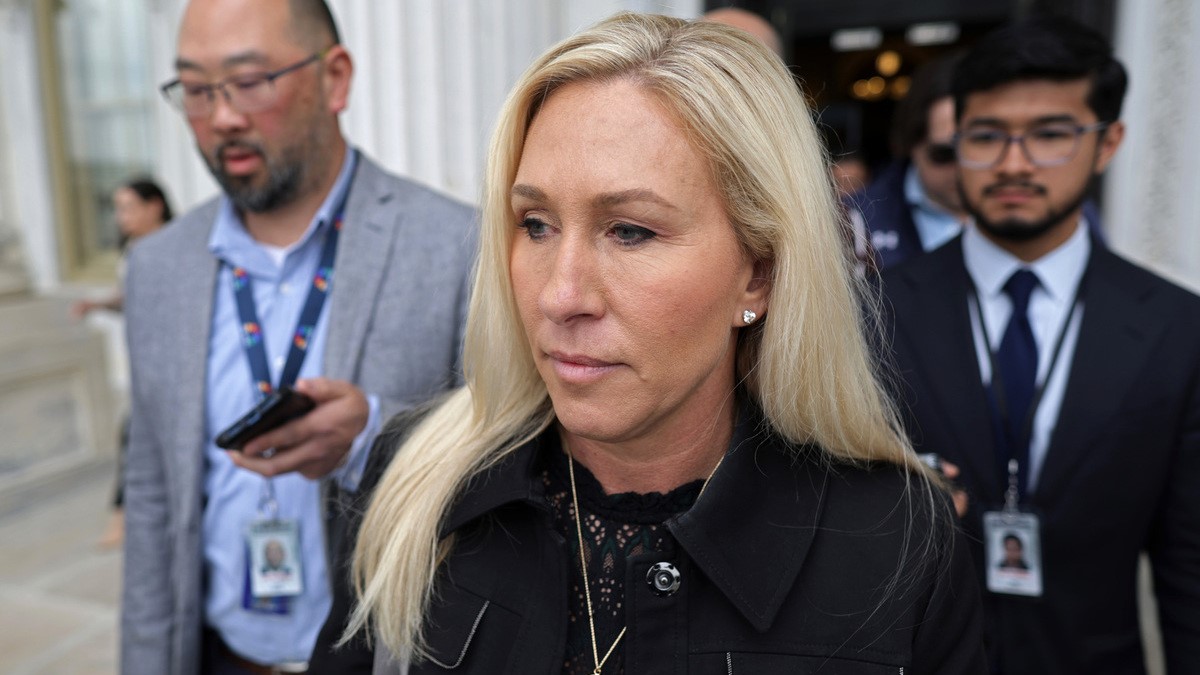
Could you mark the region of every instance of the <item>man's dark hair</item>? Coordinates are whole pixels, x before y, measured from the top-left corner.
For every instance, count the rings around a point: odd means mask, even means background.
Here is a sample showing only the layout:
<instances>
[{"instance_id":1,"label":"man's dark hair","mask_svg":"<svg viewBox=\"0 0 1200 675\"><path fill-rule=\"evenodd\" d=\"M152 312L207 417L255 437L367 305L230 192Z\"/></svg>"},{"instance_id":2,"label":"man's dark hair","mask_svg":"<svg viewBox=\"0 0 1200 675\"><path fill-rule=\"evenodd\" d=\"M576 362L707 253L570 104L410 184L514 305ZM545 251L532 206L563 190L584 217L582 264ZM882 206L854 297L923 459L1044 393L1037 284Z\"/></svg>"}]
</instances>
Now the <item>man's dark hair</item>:
<instances>
[{"instance_id":1,"label":"man's dark hair","mask_svg":"<svg viewBox=\"0 0 1200 675\"><path fill-rule=\"evenodd\" d=\"M1019 536L1014 533L1008 533L1003 537L1003 541L1006 545L1008 541L1015 541L1019 545L1023 547L1023 542Z\"/></svg>"},{"instance_id":2,"label":"man's dark hair","mask_svg":"<svg viewBox=\"0 0 1200 675\"><path fill-rule=\"evenodd\" d=\"M289 0L289 7L294 28L301 40L314 40L323 49L326 45L326 39L332 40L331 44L337 44L341 43L339 31L330 8L325 0Z\"/></svg>"},{"instance_id":3,"label":"man's dark hair","mask_svg":"<svg viewBox=\"0 0 1200 675\"><path fill-rule=\"evenodd\" d=\"M951 84L956 66L963 56L963 52L955 51L922 65L913 73L910 87L905 97L898 103L892 122L890 140L893 156L897 158L907 158L915 146L927 139L928 131L928 113L933 104L940 99L951 95Z\"/></svg>"},{"instance_id":4,"label":"man's dark hair","mask_svg":"<svg viewBox=\"0 0 1200 675\"><path fill-rule=\"evenodd\" d=\"M1111 46L1105 38L1095 31L1072 20L1061 17L1037 17L1006 26L983 37L963 58L954 72L952 88L956 103L956 116L961 120L966 96L1013 82L1032 80L1071 81L1087 78L1091 84L1086 103L1101 121L1114 121L1119 118L1127 83L1126 69L1113 57Z\"/></svg>"}]
</instances>

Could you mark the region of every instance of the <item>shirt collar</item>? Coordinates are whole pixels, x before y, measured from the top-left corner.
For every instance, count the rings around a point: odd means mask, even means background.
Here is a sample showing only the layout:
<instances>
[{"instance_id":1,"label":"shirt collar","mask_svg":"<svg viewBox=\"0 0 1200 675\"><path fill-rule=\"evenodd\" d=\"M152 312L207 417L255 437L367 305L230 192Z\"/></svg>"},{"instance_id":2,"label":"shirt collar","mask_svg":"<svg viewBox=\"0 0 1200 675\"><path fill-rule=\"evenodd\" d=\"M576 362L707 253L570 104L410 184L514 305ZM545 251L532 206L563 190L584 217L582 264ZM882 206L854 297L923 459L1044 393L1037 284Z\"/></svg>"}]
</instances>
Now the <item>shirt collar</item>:
<instances>
[{"instance_id":1,"label":"shirt collar","mask_svg":"<svg viewBox=\"0 0 1200 675\"><path fill-rule=\"evenodd\" d=\"M957 217L929 197L922 184L915 163L910 163L905 173L903 188L906 202L913 211L913 222L924 250L929 251L939 247L960 233L963 226Z\"/></svg>"},{"instance_id":2,"label":"shirt collar","mask_svg":"<svg viewBox=\"0 0 1200 675\"><path fill-rule=\"evenodd\" d=\"M214 226L207 245L214 256L231 264L249 267L269 265L268 269L274 269L274 264L260 243L253 239L246 229L240 214L227 195L223 195L220 200ZM350 187L358 157L357 149L348 148L335 183L318 209L301 238L285 249L288 254L307 245L318 233L328 227L336 215L335 211L342 205Z\"/></svg>"},{"instance_id":3,"label":"shirt collar","mask_svg":"<svg viewBox=\"0 0 1200 675\"><path fill-rule=\"evenodd\" d=\"M932 202L928 197L921 183L916 164L910 162L906 170L903 183L904 196L909 205L921 208L927 208L938 209L937 205Z\"/></svg>"},{"instance_id":4,"label":"shirt collar","mask_svg":"<svg viewBox=\"0 0 1200 675\"><path fill-rule=\"evenodd\" d=\"M1073 234L1062 245L1031 263L1026 263L1002 248L980 233L974 225L965 228L962 245L965 265L979 292L984 297L996 297L1003 293L1004 285L1016 270L1023 268L1029 269L1036 274L1044 291L1056 302L1067 303L1074 297L1080 281L1085 271L1091 248L1087 220L1081 216Z\"/></svg>"}]
</instances>

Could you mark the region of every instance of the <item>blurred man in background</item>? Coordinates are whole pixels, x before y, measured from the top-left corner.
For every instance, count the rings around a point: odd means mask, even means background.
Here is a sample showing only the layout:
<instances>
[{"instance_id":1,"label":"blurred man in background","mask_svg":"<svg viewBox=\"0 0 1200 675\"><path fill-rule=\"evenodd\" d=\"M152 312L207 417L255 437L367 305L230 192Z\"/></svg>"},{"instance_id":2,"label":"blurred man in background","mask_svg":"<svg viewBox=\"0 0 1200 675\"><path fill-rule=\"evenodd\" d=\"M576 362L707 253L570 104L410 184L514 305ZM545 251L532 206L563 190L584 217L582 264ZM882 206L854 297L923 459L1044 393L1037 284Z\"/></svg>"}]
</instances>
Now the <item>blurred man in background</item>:
<instances>
[{"instance_id":1,"label":"blurred man in background","mask_svg":"<svg viewBox=\"0 0 1200 675\"><path fill-rule=\"evenodd\" d=\"M474 232L472 209L386 173L343 140L338 119L348 102L353 66L324 0L192 0L185 9L179 35L175 80L163 86L164 95L186 116L199 150L223 192L137 245L131 254L126 302L132 373L132 419L126 482L127 531L122 616L122 673L131 674L303 672L331 604L330 581L345 571L330 568L326 547L337 543L339 491L353 491L382 420L456 383ZM315 405L309 413L224 451L214 439L264 398L291 386ZM250 556L273 538L286 543L294 584L260 584Z\"/></svg>"},{"instance_id":2,"label":"blurred man in background","mask_svg":"<svg viewBox=\"0 0 1200 675\"><path fill-rule=\"evenodd\" d=\"M865 191L853 199L863 221L880 267L887 268L921 253L935 249L959 234L967 216L958 193L954 149L955 119L950 83L959 54L952 54L923 65L914 73L911 86L905 98L898 104L893 123L891 142L894 159Z\"/></svg>"}]
</instances>

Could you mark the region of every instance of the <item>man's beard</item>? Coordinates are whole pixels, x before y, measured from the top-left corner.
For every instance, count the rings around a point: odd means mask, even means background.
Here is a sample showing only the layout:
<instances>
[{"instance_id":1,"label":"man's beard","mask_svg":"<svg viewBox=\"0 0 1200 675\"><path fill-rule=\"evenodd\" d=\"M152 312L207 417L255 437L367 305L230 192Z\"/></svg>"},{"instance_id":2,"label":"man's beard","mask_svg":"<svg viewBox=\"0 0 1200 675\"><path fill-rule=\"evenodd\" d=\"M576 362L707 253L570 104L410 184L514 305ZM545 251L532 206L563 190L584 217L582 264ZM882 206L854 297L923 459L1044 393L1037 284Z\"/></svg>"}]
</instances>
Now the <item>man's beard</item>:
<instances>
[{"instance_id":1,"label":"man's beard","mask_svg":"<svg viewBox=\"0 0 1200 675\"><path fill-rule=\"evenodd\" d=\"M222 143L210 157L202 152L210 171L224 192L238 209L245 212L258 213L268 212L294 201L299 195L306 177L305 149L300 146L292 146L283 150L278 159L271 159L261 145L247 141L235 140ZM263 160L267 173L265 184L258 186L253 185L254 176L232 176L225 172L221 158L224 152L230 149L237 149L244 152L254 152Z\"/></svg>"},{"instance_id":2,"label":"man's beard","mask_svg":"<svg viewBox=\"0 0 1200 675\"><path fill-rule=\"evenodd\" d=\"M1077 211L1087 198L1089 185L1085 184L1064 207L1057 209L1051 208L1044 217L1032 221L1016 218L1009 218L997 221L989 220L978 206L970 201L959 180L958 187L960 198L965 210L972 216L977 227L995 239L1013 242L1028 242L1039 238L1059 225L1071 214ZM984 197L990 192L1002 188L1020 187L1044 195L1046 191L1044 187L1025 181L1012 181L990 185L984 191Z\"/></svg>"}]
</instances>

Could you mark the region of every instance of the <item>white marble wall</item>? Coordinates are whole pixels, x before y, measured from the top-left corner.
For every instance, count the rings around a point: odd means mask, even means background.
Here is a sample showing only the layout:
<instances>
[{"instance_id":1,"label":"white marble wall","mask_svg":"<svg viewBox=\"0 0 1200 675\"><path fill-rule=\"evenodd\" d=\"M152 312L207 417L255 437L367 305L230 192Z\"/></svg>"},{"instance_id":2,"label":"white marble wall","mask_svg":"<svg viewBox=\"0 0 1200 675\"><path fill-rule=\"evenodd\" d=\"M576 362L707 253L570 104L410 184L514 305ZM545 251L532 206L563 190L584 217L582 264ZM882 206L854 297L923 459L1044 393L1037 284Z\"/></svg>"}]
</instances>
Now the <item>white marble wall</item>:
<instances>
[{"instance_id":1,"label":"white marble wall","mask_svg":"<svg viewBox=\"0 0 1200 675\"><path fill-rule=\"evenodd\" d=\"M1125 141L1106 178L1106 225L1114 248L1175 281L1200 293L1200 74L1200 3L1195 0L1126 0L1119 6L1116 51L1129 70L1130 86L1123 113L1128 128Z\"/></svg>"},{"instance_id":2,"label":"white marble wall","mask_svg":"<svg viewBox=\"0 0 1200 675\"><path fill-rule=\"evenodd\" d=\"M331 0L358 69L350 106L342 121L348 136L388 168L472 202L477 198L486 142L497 110L510 84L533 56L553 42L617 10L627 9L695 16L702 10L703 0ZM1194 0L1124 0L1119 4L1117 51L1130 70L1132 85L1126 104L1127 141L1106 178L1106 221L1114 248L1182 283L1200 291L1200 151L1200 3ZM0 0L0 120L7 143L0 143L0 217L17 223L27 266L36 289L53 291L62 281L38 85L40 81L30 6L34 0ZM216 193L216 187L196 155L184 121L164 104L156 107L157 172L184 209ZM150 0L153 41L150 57L160 81L171 77L176 28L184 0Z\"/></svg>"},{"instance_id":3,"label":"white marble wall","mask_svg":"<svg viewBox=\"0 0 1200 675\"><path fill-rule=\"evenodd\" d=\"M50 290L59 283L58 246L41 102L40 81L32 6L34 0L0 0L0 124L4 125L3 136L6 141L0 149L0 178L5 184L0 196L4 200L2 216L15 224L32 281L37 290Z\"/></svg>"},{"instance_id":4,"label":"white marble wall","mask_svg":"<svg viewBox=\"0 0 1200 675\"><path fill-rule=\"evenodd\" d=\"M28 291L29 281L25 266L24 244L17 228L13 205L12 181L10 167L0 162L0 298ZM4 108L0 105L0 158L9 157L9 144L7 128L3 122L5 114ZM0 78L0 91L4 91L4 82Z\"/></svg>"}]
</instances>

